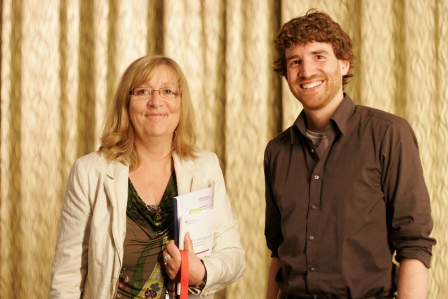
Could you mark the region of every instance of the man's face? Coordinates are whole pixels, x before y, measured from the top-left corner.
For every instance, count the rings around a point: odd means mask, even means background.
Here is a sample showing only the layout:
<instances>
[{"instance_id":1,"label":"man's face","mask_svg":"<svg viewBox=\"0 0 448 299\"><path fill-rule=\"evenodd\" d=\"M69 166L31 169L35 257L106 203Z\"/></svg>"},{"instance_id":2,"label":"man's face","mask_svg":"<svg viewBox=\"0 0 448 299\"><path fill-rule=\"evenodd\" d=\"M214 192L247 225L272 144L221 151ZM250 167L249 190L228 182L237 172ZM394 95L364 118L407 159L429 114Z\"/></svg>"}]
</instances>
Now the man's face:
<instances>
[{"instance_id":1,"label":"man's face","mask_svg":"<svg viewBox=\"0 0 448 299\"><path fill-rule=\"evenodd\" d=\"M334 100L342 102L343 96L342 82L343 76L347 74L350 65L349 61L341 60L337 59L335 55L331 44L327 43L311 42L312 43L293 45L285 51L287 70L286 80L292 93L302 104L306 111L323 109Z\"/></svg>"}]
</instances>

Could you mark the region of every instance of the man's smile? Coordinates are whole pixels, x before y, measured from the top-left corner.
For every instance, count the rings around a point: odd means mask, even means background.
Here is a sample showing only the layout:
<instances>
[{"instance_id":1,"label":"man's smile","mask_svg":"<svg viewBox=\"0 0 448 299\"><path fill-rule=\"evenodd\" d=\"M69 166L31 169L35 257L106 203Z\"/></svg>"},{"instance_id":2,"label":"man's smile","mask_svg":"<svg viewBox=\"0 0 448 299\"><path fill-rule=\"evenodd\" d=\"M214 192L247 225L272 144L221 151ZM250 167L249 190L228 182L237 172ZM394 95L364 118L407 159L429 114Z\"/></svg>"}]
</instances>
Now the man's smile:
<instances>
[{"instance_id":1,"label":"man's smile","mask_svg":"<svg viewBox=\"0 0 448 299\"><path fill-rule=\"evenodd\" d=\"M311 89L320 85L324 82L322 79L321 81L317 81L309 83L304 84L300 84L300 87L304 89Z\"/></svg>"}]
</instances>

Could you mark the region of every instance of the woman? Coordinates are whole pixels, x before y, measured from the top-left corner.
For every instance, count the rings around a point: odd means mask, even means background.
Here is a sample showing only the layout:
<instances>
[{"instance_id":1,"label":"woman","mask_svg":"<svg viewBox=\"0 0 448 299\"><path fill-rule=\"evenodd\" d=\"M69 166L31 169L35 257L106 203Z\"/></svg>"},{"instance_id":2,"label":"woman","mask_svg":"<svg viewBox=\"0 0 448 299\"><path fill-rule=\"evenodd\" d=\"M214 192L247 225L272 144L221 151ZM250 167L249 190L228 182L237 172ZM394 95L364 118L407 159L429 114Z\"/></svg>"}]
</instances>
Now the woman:
<instances>
[{"instance_id":1,"label":"woman","mask_svg":"<svg viewBox=\"0 0 448 299\"><path fill-rule=\"evenodd\" d=\"M159 56L145 56L133 62L123 74L108 112L99 150L78 159L74 164L67 183L55 256L53 263L49 298L171 298L174 282L179 280L181 255L173 240L173 197L182 194L209 187L214 183L215 232L212 254L200 260L194 253L189 235L185 235L185 246L189 261L189 284L192 298L199 294L208 298L213 298L213 294L236 280L245 270L244 250L241 246L237 223L232 213L218 159L214 153L195 149L194 115L186 78L177 63L170 58Z\"/></svg>"}]
</instances>

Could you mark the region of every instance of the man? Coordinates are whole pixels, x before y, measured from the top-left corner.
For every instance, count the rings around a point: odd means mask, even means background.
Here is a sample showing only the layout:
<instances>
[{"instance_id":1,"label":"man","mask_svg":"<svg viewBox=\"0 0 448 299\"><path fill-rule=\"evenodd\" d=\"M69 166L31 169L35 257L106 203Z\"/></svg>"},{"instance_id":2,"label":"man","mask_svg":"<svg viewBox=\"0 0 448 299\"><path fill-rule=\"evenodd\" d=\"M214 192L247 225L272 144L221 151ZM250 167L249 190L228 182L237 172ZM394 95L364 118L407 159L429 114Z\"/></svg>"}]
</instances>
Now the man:
<instances>
[{"instance_id":1,"label":"man","mask_svg":"<svg viewBox=\"0 0 448 299\"><path fill-rule=\"evenodd\" d=\"M303 110L293 125L267 144L264 163L266 188L266 217L265 236L272 256L269 273L267 299L277 298L280 288L283 298L394 298L396 291L401 299L414 298L426 298L431 252L435 240L429 236L433 226L430 210L430 200L424 179L415 136L408 122L396 116L376 109L356 105L342 89L350 76L354 58L351 39L327 14L312 10L305 15L291 20L283 25L275 41L276 50L275 71L284 76L292 93L303 104ZM394 253L399 266L392 262Z\"/></svg>"}]
</instances>

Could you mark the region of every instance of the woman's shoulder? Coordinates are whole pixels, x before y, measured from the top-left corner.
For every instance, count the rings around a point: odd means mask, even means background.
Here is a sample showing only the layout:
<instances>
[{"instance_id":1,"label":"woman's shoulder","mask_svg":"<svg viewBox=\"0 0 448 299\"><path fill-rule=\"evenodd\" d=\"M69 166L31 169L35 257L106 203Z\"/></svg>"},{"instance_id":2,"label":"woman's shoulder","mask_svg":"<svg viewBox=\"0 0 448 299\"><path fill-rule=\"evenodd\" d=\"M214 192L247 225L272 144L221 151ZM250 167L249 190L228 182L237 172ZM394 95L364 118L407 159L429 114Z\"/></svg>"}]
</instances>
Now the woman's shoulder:
<instances>
[{"instance_id":1,"label":"woman's shoulder","mask_svg":"<svg viewBox=\"0 0 448 299\"><path fill-rule=\"evenodd\" d=\"M202 149L195 149L192 153L192 157L185 158L180 155L175 150L173 153L173 157L184 162L197 163L195 162L199 161L218 158L217 157L217 155L213 152L208 150Z\"/></svg>"},{"instance_id":2,"label":"woman's shoulder","mask_svg":"<svg viewBox=\"0 0 448 299\"><path fill-rule=\"evenodd\" d=\"M114 169L117 168L119 169L128 167L123 164L116 161L108 161L101 152L95 151L80 157L76 159L75 164L74 162L74 167L82 167L87 171L91 170L100 171L105 171L110 168Z\"/></svg>"},{"instance_id":3,"label":"woman's shoulder","mask_svg":"<svg viewBox=\"0 0 448 299\"><path fill-rule=\"evenodd\" d=\"M85 165L103 165L107 166L107 161L103 155L100 152L96 151L87 154L76 159L75 163L79 163Z\"/></svg>"},{"instance_id":4,"label":"woman's shoulder","mask_svg":"<svg viewBox=\"0 0 448 299\"><path fill-rule=\"evenodd\" d=\"M214 152L202 149L197 149L195 153L197 159L215 159L215 157L217 157L216 153L214 153Z\"/></svg>"},{"instance_id":5,"label":"woman's shoulder","mask_svg":"<svg viewBox=\"0 0 448 299\"><path fill-rule=\"evenodd\" d=\"M204 167L215 167L216 164L220 164L217 156L214 152L202 149L197 149L194 153L194 158L181 158L175 151L173 155L175 162L175 167L180 167L186 169L190 169L194 168L196 169Z\"/></svg>"}]
</instances>

